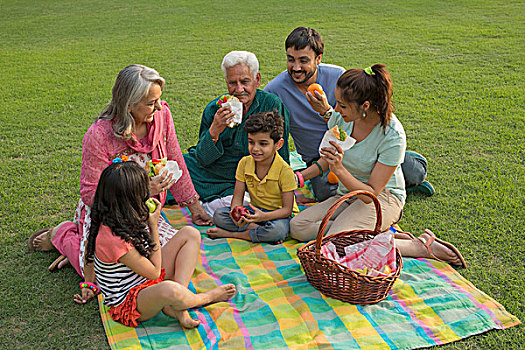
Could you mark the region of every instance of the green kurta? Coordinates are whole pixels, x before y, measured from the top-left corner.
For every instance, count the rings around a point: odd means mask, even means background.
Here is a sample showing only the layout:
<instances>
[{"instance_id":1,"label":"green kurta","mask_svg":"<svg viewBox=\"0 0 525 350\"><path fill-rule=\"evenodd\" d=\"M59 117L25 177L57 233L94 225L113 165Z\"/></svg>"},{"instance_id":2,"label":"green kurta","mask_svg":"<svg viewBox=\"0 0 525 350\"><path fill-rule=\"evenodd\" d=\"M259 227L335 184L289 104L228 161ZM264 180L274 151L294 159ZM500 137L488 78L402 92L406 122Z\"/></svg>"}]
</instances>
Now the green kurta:
<instances>
[{"instance_id":1,"label":"green kurta","mask_svg":"<svg viewBox=\"0 0 525 350\"><path fill-rule=\"evenodd\" d=\"M217 104L218 97L211 101L206 107L203 113L199 133L199 140L196 146L190 147L184 157L185 161L195 188L202 201L207 202L229 195L233 194L235 183L235 174L238 163L242 157L249 155L247 135L244 129L245 122L248 116L257 113L276 109L284 118L284 145L278 152L284 160L289 164L289 149L288 145L289 129L289 112L279 98L275 95L258 89L251 107L240 125L233 128L227 127L220 135L216 144L212 141L209 130L216 112L219 108Z\"/></svg>"}]
</instances>

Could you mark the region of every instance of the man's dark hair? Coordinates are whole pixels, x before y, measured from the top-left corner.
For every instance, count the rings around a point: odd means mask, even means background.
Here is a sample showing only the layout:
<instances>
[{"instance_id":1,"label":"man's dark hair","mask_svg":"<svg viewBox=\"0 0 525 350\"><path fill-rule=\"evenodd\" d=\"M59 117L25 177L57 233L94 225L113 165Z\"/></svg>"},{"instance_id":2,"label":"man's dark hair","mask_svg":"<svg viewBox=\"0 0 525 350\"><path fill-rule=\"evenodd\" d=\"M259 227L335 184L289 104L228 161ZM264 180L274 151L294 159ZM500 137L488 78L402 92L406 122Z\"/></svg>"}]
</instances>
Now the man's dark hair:
<instances>
[{"instance_id":1,"label":"man's dark hair","mask_svg":"<svg viewBox=\"0 0 525 350\"><path fill-rule=\"evenodd\" d=\"M323 54L324 48L324 44L320 35L315 29L303 27L296 28L290 33L285 42L285 48L286 50L291 47L295 48L297 50L302 50L308 46L315 52L316 57Z\"/></svg>"},{"instance_id":2,"label":"man's dark hair","mask_svg":"<svg viewBox=\"0 0 525 350\"><path fill-rule=\"evenodd\" d=\"M245 131L248 133L269 133L271 139L276 143L282 138L283 134L283 118L275 108L273 111L262 112L251 115L245 122Z\"/></svg>"}]
</instances>

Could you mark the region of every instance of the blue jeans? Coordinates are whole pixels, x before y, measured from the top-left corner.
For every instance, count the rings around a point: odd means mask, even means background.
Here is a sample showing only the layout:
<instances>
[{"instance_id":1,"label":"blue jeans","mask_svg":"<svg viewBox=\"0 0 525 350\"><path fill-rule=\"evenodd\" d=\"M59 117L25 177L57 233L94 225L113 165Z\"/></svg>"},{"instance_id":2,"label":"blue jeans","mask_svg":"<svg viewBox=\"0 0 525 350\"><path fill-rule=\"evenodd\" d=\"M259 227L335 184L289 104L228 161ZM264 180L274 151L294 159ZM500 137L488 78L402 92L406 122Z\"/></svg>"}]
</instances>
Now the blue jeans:
<instances>
[{"instance_id":1,"label":"blue jeans","mask_svg":"<svg viewBox=\"0 0 525 350\"><path fill-rule=\"evenodd\" d=\"M334 184L330 184L327 179L327 174L328 176L329 170L321 176L317 176L309 180L312 187L311 189L314 195L318 202L321 202L335 195L336 195L336 191L338 187L338 183Z\"/></svg>"},{"instance_id":2,"label":"blue jeans","mask_svg":"<svg viewBox=\"0 0 525 350\"><path fill-rule=\"evenodd\" d=\"M289 225L291 217L279 219L269 221L257 222L258 227L251 229L249 233L252 242L256 243L260 242L273 243L284 240L288 236L290 227ZM229 207L223 207L216 210L213 216L213 220L216 226L222 229L232 232L242 232L248 230L248 225L239 227L234 223L229 214L232 209ZM254 211L249 207L246 207L253 215ZM266 213L269 210L258 208Z\"/></svg>"},{"instance_id":3,"label":"blue jeans","mask_svg":"<svg viewBox=\"0 0 525 350\"><path fill-rule=\"evenodd\" d=\"M427 173L427 161L423 156L413 151L407 151L405 154L403 163L401 165L406 187L413 187L421 184L425 180ZM327 179L328 170L321 176L314 177L310 181L312 187L311 189L314 195L320 203L330 197L334 196L338 187L338 184L330 184ZM308 163L306 164L310 165L313 163Z\"/></svg>"},{"instance_id":4,"label":"blue jeans","mask_svg":"<svg viewBox=\"0 0 525 350\"><path fill-rule=\"evenodd\" d=\"M401 165L405 181L406 188L413 187L421 184L425 180L427 173L427 162L425 158L417 153L408 150L405 154L404 161Z\"/></svg>"}]
</instances>

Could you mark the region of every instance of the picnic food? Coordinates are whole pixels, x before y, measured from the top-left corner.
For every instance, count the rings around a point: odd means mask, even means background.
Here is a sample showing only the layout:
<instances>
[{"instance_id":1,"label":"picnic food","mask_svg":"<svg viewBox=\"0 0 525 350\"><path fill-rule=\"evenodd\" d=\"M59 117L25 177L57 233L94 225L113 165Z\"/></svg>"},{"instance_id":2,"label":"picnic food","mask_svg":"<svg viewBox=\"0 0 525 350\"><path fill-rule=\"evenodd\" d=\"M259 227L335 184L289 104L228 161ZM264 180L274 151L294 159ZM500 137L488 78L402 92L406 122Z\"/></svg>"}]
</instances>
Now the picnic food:
<instances>
[{"instance_id":1,"label":"picnic food","mask_svg":"<svg viewBox=\"0 0 525 350\"><path fill-rule=\"evenodd\" d=\"M335 184L339 182L339 178L331 171L327 174L327 181L331 184Z\"/></svg>"},{"instance_id":2,"label":"picnic food","mask_svg":"<svg viewBox=\"0 0 525 350\"><path fill-rule=\"evenodd\" d=\"M154 199L150 198L144 203L146 204L148 208L150 213L151 213L155 212L156 208L156 203L152 200Z\"/></svg>"},{"instance_id":3,"label":"picnic food","mask_svg":"<svg viewBox=\"0 0 525 350\"><path fill-rule=\"evenodd\" d=\"M335 126L329 130L336 139L343 142L345 141L347 137L347 133L341 129L343 128L341 127Z\"/></svg>"},{"instance_id":4,"label":"picnic food","mask_svg":"<svg viewBox=\"0 0 525 350\"><path fill-rule=\"evenodd\" d=\"M234 221L237 222L243 217L245 217L249 214L249 210L246 208L242 206L235 206L231 212L231 216Z\"/></svg>"},{"instance_id":5,"label":"picnic food","mask_svg":"<svg viewBox=\"0 0 525 350\"><path fill-rule=\"evenodd\" d=\"M311 93L311 94L315 96L315 92L316 90L319 94L324 95L324 91L321 85L317 83L312 83L314 84L310 84L307 91Z\"/></svg>"},{"instance_id":6,"label":"picnic food","mask_svg":"<svg viewBox=\"0 0 525 350\"><path fill-rule=\"evenodd\" d=\"M147 162L145 166L145 169L148 174L148 176L152 177L160 174L160 170L165 167L167 163L167 159L165 158L161 158L163 159L153 159Z\"/></svg>"},{"instance_id":7,"label":"picnic food","mask_svg":"<svg viewBox=\"0 0 525 350\"><path fill-rule=\"evenodd\" d=\"M222 96L217 100L216 104L221 107L227 103L230 107L233 113L235 114L228 126L232 128L240 124L242 120L242 111L243 105L237 97L227 94Z\"/></svg>"}]
</instances>

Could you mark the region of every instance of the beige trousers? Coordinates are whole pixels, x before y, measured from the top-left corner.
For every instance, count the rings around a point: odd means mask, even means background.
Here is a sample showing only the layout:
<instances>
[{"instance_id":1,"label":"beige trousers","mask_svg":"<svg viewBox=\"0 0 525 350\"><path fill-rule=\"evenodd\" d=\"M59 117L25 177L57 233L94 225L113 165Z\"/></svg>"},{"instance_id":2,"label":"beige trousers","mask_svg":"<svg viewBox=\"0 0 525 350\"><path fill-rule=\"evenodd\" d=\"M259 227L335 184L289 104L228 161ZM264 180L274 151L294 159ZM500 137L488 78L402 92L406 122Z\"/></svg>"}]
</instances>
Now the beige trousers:
<instances>
[{"instance_id":1,"label":"beige trousers","mask_svg":"<svg viewBox=\"0 0 525 350\"><path fill-rule=\"evenodd\" d=\"M376 223L376 212L373 202L367 204L356 198L352 198L341 204L333 214L325 230L324 235L345 231L360 229L364 229L373 230ZM312 206L303 211L293 218L290 223L290 236L295 239L301 241L309 241L314 240L317 236L322 220L329 209L341 196L337 195L329 198L321 203ZM399 221L403 206L402 202L388 190L383 190L377 198L381 206L382 220L382 231L386 230L393 224Z\"/></svg>"}]
</instances>

